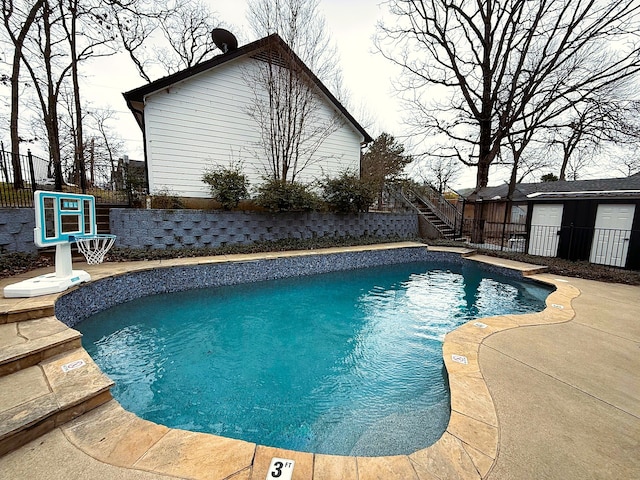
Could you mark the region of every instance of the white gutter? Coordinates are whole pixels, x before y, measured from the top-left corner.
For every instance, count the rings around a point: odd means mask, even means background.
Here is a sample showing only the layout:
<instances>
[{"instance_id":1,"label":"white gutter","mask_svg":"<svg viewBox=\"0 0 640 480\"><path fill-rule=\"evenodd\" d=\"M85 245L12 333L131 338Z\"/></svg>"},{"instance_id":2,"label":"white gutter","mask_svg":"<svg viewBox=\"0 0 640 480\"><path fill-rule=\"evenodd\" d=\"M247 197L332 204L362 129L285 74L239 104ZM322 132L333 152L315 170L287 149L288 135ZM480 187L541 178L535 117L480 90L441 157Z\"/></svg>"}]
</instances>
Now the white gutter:
<instances>
[{"instance_id":1,"label":"white gutter","mask_svg":"<svg viewBox=\"0 0 640 480\"><path fill-rule=\"evenodd\" d=\"M605 194L636 194L640 195L640 190L611 190L609 191L587 191L549 192L537 192L527 195L527 198L535 198L541 196L560 196L562 195L569 196Z\"/></svg>"}]
</instances>

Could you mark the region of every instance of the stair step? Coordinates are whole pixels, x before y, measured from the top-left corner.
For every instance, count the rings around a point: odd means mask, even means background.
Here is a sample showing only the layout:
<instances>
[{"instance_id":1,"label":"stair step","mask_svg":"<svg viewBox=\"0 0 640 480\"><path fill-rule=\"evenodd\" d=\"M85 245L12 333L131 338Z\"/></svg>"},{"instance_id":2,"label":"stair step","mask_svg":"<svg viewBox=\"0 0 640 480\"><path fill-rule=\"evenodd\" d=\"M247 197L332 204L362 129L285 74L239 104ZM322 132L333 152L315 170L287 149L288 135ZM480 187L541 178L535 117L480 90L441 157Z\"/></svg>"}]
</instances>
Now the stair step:
<instances>
[{"instance_id":1,"label":"stair step","mask_svg":"<svg viewBox=\"0 0 640 480\"><path fill-rule=\"evenodd\" d=\"M110 234L110 205L96 205L96 219L97 233L102 234Z\"/></svg>"},{"instance_id":2,"label":"stair step","mask_svg":"<svg viewBox=\"0 0 640 480\"><path fill-rule=\"evenodd\" d=\"M54 313L53 301L48 305L43 305L40 307L32 307L16 310L5 310L0 313L0 325L34 319L38 319L47 316L52 316Z\"/></svg>"},{"instance_id":3,"label":"stair step","mask_svg":"<svg viewBox=\"0 0 640 480\"><path fill-rule=\"evenodd\" d=\"M0 377L32 366L61 353L81 346L81 333L68 327L53 316L5 324L0 324Z\"/></svg>"},{"instance_id":4,"label":"stair step","mask_svg":"<svg viewBox=\"0 0 640 480\"><path fill-rule=\"evenodd\" d=\"M76 348L45 360L35 365L0 378L0 392L4 392L0 399L0 456L21 446L94 408L111 400L110 389L114 384L99 368L83 348Z\"/></svg>"}]
</instances>

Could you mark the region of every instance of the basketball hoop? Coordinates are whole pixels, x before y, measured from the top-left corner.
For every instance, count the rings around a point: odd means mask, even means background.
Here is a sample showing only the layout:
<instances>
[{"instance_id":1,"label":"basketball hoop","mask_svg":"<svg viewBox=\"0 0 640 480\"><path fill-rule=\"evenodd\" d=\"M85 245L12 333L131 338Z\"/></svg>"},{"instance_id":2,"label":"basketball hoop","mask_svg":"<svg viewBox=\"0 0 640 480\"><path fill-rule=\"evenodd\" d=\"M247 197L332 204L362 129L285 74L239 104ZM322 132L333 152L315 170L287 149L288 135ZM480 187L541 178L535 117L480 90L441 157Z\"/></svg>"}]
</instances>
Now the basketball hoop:
<instances>
[{"instance_id":1,"label":"basketball hoop","mask_svg":"<svg viewBox=\"0 0 640 480\"><path fill-rule=\"evenodd\" d=\"M97 234L98 235L73 237L79 251L84 255L88 264L93 265L102 263L105 255L113 245L116 237L115 235Z\"/></svg>"}]
</instances>

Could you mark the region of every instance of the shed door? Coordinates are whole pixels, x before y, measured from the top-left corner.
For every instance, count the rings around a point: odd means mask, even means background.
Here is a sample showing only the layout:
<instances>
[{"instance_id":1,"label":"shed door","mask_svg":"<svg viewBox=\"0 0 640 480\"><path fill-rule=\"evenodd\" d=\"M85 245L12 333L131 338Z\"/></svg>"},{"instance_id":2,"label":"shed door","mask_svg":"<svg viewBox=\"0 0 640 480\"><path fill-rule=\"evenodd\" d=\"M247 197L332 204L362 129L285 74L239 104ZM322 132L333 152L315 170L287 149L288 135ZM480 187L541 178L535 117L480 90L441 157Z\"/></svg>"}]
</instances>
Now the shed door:
<instances>
[{"instance_id":1,"label":"shed door","mask_svg":"<svg viewBox=\"0 0 640 480\"><path fill-rule=\"evenodd\" d=\"M597 210L594 235L591 249L590 262L620 267L624 267L626 263L632 226L635 210L635 205L613 205L599 204Z\"/></svg>"},{"instance_id":2,"label":"shed door","mask_svg":"<svg viewBox=\"0 0 640 480\"><path fill-rule=\"evenodd\" d=\"M530 235L529 247L528 254L533 255L555 257L557 254L559 242L559 234L562 220L563 208L563 204L537 204L533 206Z\"/></svg>"}]
</instances>

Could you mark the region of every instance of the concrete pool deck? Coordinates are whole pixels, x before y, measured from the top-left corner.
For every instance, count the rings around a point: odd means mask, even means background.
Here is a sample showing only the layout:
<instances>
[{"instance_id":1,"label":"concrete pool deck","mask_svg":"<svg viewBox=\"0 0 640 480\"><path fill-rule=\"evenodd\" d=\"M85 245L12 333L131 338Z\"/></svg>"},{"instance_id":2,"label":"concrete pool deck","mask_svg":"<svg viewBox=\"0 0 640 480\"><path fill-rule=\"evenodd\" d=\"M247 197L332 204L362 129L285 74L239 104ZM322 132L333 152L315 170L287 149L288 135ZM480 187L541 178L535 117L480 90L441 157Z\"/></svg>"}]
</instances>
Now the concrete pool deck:
<instances>
[{"instance_id":1,"label":"concrete pool deck","mask_svg":"<svg viewBox=\"0 0 640 480\"><path fill-rule=\"evenodd\" d=\"M474 254L469 260L518 269L533 279L556 285L557 290L548 297L546 310L536 314L494 317L465 325L447 335L443 349L451 384L452 416L447 431L435 445L407 456L365 458L331 456L285 451L215 436L170 429L139 419L111 400L58 427L0 458L0 478L22 479L43 478L169 478L264 479L271 458L277 456L296 460L293 479L426 479L640 478L640 297L640 287L601 283L540 273L534 266ZM10 326L16 321L51 316L56 295L28 299L1 299L0 351L8 351L22 343L38 340L29 321ZM0 377L0 419L7 421L6 412L19 405L15 390L26 390L28 398L46 398L52 390L59 402L70 389L68 384L56 389L58 378L49 372L62 361L54 356L20 372L24 383L10 386L6 382L16 373ZM133 271L175 265L236 261L337 252L346 249L330 249L313 252L296 252L108 264L91 267L78 264L96 279ZM406 244L360 247L352 249L374 249L422 246ZM30 273L0 282L0 287L42 272ZM109 384L99 377L95 390ZM55 335L68 335L51 326L47 327ZM444 249L466 255L469 251Z\"/></svg>"}]
</instances>

